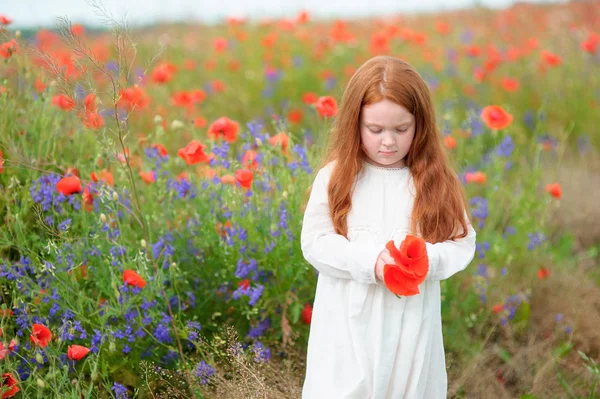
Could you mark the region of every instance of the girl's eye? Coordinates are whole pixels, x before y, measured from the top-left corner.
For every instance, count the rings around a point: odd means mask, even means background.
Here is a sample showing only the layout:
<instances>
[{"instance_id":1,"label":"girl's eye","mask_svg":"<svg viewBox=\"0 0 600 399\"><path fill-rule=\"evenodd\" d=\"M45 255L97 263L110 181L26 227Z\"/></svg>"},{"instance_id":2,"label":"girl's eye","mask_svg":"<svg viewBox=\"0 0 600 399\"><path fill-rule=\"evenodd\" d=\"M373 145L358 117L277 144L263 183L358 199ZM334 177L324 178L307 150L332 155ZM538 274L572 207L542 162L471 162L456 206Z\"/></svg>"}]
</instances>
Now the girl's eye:
<instances>
[{"instance_id":1,"label":"girl's eye","mask_svg":"<svg viewBox=\"0 0 600 399\"><path fill-rule=\"evenodd\" d=\"M405 132L409 129L402 129L404 130L397 129L398 132Z\"/></svg>"},{"instance_id":2,"label":"girl's eye","mask_svg":"<svg viewBox=\"0 0 600 399\"><path fill-rule=\"evenodd\" d=\"M379 133L382 131L380 130L375 130L371 129L369 130L373 133Z\"/></svg>"}]
</instances>

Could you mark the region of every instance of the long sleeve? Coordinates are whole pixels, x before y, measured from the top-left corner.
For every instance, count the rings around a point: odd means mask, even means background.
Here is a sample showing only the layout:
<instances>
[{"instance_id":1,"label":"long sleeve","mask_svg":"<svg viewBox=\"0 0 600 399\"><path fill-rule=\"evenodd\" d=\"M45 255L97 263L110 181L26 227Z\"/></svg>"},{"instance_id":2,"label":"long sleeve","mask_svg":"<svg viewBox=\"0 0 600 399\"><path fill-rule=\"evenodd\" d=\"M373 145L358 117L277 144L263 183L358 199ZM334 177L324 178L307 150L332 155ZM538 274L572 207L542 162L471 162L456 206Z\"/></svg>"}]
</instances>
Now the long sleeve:
<instances>
[{"instance_id":1,"label":"long sleeve","mask_svg":"<svg viewBox=\"0 0 600 399\"><path fill-rule=\"evenodd\" d=\"M363 241L358 243L349 241L343 236L335 232L330 216L327 192L329 171L327 167L319 171L313 184L311 193L304 216L301 234L301 248L305 259L322 274L332 277L346 279L352 279L360 283L369 284L378 284L375 277L375 265L378 255L384 249L375 242Z\"/></svg>"},{"instance_id":2,"label":"long sleeve","mask_svg":"<svg viewBox=\"0 0 600 399\"><path fill-rule=\"evenodd\" d=\"M439 243L433 244L426 242L426 247L429 260L429 272L426 278L428 280L443 280L447 279L458 272L464 270L470 263L474 257L476 246L476 232L473 228L465 211L465 216L467 219L468 232L466 237L455 240L448 240Z\"/></svg>"}]
</instances>

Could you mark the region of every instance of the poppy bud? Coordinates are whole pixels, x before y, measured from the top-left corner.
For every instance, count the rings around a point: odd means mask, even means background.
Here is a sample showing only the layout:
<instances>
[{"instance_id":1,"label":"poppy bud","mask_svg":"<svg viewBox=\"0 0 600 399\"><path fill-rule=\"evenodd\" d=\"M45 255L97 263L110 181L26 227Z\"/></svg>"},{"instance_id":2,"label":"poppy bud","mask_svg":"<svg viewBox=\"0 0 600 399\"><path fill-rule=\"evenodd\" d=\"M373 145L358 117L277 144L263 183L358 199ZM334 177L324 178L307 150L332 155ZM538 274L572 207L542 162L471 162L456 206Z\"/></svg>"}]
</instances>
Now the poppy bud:
<instances>
[{"instance_id":1,"label":"poppy bud","mask_svg":"<svg viewBox=\"0 0 600 399\"><path fill-rule=\"evenodd\" d=\"M157 124L163 123L162 122L163 119L161 115L155 115L154 119L154 123Z\"/></svg>"},{"instance_id":2,"label":"poppy bud","mask_svg":"<svg viewBox=\"0 0 600 399\"><path fill-rule=\"evenodd\" d=\"M114 201L118 201L119 197L117 193L118 192L113 192L113 199Z\"/></svg>"},{"instance_id":3,"label":"poppy bud","mask_svg":"<svg viewBox=\"0 0 600 399\"><path fill-rule=\"evenodd\" d=\"M185 126L184 123L178 120L173 120L171 124L171 129L175 130L183 128Z\"/></svg>"},{"instance_id":4,"label":"poppy bud","mask_svg":"<svg viewBox=\"0 0 600 399\"><path fill-rule=\"evenodd\" d=\"M107 217L106 219L106 215L102 213L100 216L100 219L102 223L106 223Z\"/></svg>"},{"instance_id":5,"label":"poppy bud","mask_svg":"<svg viewBox=\"0 0 600 399\"><path fill-rule=\"evenodd\" d=\"M147 248L147 244L144 238L143 240L142 238L141 243L142 248L145 248L143 249Z\"/></svg>"},{"instance_id":6,"label":"poppy bud","mask_svg":"<svg viewBox=\"0 0 600 399\"><path fill-rule=\"evenodd\" d=\"M40 353L36 353L35 360L36 358L36 360L39 364L43 364L44 363L44 359L42 355Z\"/></svg>"},{"instance_id":7,"label":"poppy bud","mask_svg":"<svg viewBox=\"0 0 600 399\"><path fill-rule=\"evenodd\" d=\"M39 387L41 388L45 388L46 384L45 383L41 378L37 378L36 382Z\"/></svg>"}]
</instances>

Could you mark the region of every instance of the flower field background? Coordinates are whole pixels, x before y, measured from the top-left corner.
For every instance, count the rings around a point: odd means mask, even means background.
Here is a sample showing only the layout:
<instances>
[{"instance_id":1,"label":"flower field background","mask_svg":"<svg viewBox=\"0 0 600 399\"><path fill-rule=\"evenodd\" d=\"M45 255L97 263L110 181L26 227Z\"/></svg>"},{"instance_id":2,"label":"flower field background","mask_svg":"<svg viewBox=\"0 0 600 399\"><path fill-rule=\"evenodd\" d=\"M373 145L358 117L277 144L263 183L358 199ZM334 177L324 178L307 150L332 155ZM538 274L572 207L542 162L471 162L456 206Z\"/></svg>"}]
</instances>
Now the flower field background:
<instances>
[{"instance_id":1,"label":"flower field background","mask_svg":"<svg viewBox=\"0 0 600 399\"><path fill-rule=\"evenodd\" d=\"M479 246L471 266L442 284L442 312L451 398L594 398L600 378L600 289L599 256L600 136L598 132L600 93L600 3L574 2L560 5L519 5L496 11L480 8L445 13L362 20L314 20L306 11L285 19L255 22L230 18L217 26L175 25L132 28L104 13L105 30L91 30L64 20L54 29L24 32L11 28L10 15L0 15L0 357L2 397L201 398L299 397L317 273L303 258L299 243L303 203L318 167L325 139L346 81L363 61L377 54L391 54L412 63L430 86L442 135L467 195Z\"/></svg>"}]
</instances>

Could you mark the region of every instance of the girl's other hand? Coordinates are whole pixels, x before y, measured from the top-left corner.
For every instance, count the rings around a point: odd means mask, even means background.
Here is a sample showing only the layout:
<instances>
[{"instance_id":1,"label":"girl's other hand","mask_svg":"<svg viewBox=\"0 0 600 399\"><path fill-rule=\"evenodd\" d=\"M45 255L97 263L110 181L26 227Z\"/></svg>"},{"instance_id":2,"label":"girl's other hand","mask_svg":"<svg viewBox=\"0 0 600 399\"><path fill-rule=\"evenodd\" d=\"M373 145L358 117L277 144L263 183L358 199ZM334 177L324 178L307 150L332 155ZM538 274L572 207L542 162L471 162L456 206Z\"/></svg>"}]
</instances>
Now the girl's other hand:
<instances>
[{"instance_id":1,"label":"girl's other hand","mask_svg":"<svg viewBox=\"0 0 600 399\"><path fill-rule=\"evenodd\" d=\"M388 250L385 247L380 253L377 259L375 266L375 273L376 279L380 281L384 281L384 277L383 273L385 264L395 264L395 262Z\"/></svg>"}]
</instances>

